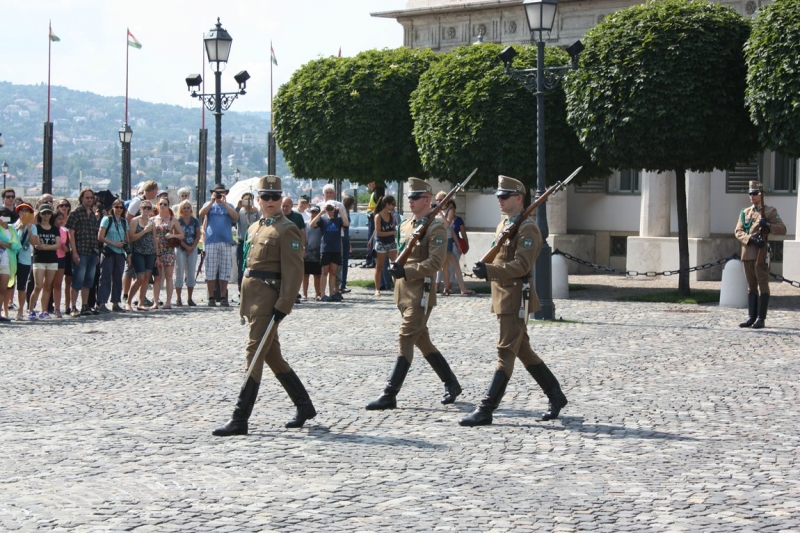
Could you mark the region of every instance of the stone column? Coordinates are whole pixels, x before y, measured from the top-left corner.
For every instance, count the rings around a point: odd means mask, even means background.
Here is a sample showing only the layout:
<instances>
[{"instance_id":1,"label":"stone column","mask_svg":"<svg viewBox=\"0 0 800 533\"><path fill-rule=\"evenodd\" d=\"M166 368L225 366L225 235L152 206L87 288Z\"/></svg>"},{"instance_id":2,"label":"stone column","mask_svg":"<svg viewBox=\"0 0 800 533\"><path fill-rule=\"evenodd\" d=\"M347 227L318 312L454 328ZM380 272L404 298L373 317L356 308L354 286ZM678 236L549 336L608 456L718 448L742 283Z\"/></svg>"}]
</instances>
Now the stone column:
<instances>
[{"instance_id":1,"label":"stone column","mask_svg":"<svg viewBox=\"0 0 800 533\"><path fill-rule=\"evenodd\" d=\"M562 235L567 234L567 197L568 199L567 189L553 194L547 199L547 216L549 231L551 235L557 234Z\"/></svg>"},{"instance_id":2,"label":"stone column","mask_svg":"<svg viewBox=\"0 0 800 533\"><path fill-rule=\"evenodd\" d=\"M710 237L710 173L697 173L686 170L686 181L688 221L688 238L694 238L704 239Z\"/></svg>"},{"instance_id":3,"label":"stone column","mask_svg":"<svg viewBox=\"0 0 800 533\"><path fill-rule=\"evenodd\" d=\"M641 197L640 237L668 237L670 232L670 196L671 184L674 179L674 172L659 173L642 171Z\"/></svg>"},{"instance_id":4,"label":"stone column","mask_svg":"<svg viewBox=\"0 0 800 533\"><path fill-rule=\"evenodd\" d=\"M795 240L784 240L783 276L791 280L800 281L800 192L797 199L796 218L794 232ZM798 179L800 179L800 160L797 160L797 167ZM787 227L787 233L791 233L791 228Z\"/></svg>"}]
</instances>

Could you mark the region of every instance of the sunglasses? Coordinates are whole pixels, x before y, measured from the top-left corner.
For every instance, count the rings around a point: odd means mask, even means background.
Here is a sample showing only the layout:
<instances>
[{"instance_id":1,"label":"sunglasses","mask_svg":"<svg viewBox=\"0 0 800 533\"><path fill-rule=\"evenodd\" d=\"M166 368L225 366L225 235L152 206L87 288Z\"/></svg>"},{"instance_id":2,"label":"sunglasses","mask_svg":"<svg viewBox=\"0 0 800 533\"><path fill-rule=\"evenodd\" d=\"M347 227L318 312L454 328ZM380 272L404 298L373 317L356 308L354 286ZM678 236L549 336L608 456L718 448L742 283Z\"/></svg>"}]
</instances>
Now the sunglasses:
<instances>
[{"instance_id":1,"label":"sunglasses","mask_svg":"<svg viewBox=\"0 0 800 533\"><path fill-rule=\"evenodd\" d=\"M69 208L72 207L68 204L59 204L58 207L61 208Z\"/></svg>"},{"instance_id":2,"label":"sunglasses","mask_svg":"<svg viewBox=\"0 0 800 533\"><path fill-rule=\"evenodd\" d=\"M7 199L14 199L16 198L15 195L5 195L4 198Z\"/></svg>"},{"instance_id":3,"label":"sunglasses","mask_svg":"<svg viewBox=\"0 0 800 533\"><path fill-rule=\"evenodd\" d=\"M159 203L158 205L162 207L167 207L170 205L166 203Z\"/></svg>"},{"instance_id":4,"label":"sunglasses","mask_svg":"<svg viewBox=\"0 0 800 533\"><path fill-rule=\"evenodd\" d=\"M504 193L500 194L497 194L496 197L501 200L508 200L510 197L519 195L516 193Z\"/></svg>"},{"instance_id":5,"label":"sunglasses","mask_svg":"<svg viewBox=\"0 0 800 533\"><path fill-rule=\"evenodd\" d=\"M411 200L415 201L421 199L423 196L423 194L410 194L409 196L408 194L408 199Z\"/></svg>"},{"instance_id":6,"label":"sunglasses","mask_svg":"<svg viewBox=\"0 0 800 533\"><path fill-rule=\"evenodd\" d=\"M748 192L749 196L756 196L760 195L760 192L756 191L758 192Z\"/></svg>"},{"instance_id":7,"label":"sunglasses","mask_svg":"<svg viewBox=\"0 0 800 533\"><path fill-rule=\"evenodd\" d=\"M260 194L260 198L265 201L277 201L281 199L282 195L281 193L263 193L265 194Z\"/></svg>"},{"instance_id":8,"label":"sunglasses","mask_svg":"<svg viewBox=\"0 0 800 533\"><path fill-rule=\"evenodd\" d=\"M142 206L141 210L152 210L152 206Z\"/></svg>"}]
</instances>

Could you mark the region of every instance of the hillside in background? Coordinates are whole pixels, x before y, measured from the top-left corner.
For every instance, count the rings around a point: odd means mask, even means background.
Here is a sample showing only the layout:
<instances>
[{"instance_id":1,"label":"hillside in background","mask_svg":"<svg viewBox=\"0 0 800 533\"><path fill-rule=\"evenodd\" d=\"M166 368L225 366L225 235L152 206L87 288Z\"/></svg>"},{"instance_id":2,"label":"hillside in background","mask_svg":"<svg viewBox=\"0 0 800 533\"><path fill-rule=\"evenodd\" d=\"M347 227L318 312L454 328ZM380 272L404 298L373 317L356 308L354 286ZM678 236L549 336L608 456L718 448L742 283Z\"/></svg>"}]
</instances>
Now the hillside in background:
<instances>
[{"instance_id":1,"label":"hillside in background","mask_svg":"<svg viewBox=\"0 0 800 533\"><path fill-rule=\"evenodd\" d=\"M84 185L95 185L103 180L113 191L119 188L120 162L120 145L118 133L124 118L125 97L107 97L57 86L52 86L50 118L54 125L53 172L55 189L76 190L82 173ZM133 183L152 178L164 186L192 185L196 179L198 155L197 137L201 124L201 112L196 100L194 109L129 99L129 124L133 130L132 153ZM43 126L47 116L47 85L20 85L0 81L0 127L5 143L0 155L10 165L8 185L26 189L41 184L41 171ZM229 179L237 167L243 177L266 174L267 136L270 125L268 111L259 113L226 111L222 121L223 140L222 144L223 176ZM213 173L214 143L214 116L206 111L206 127L209 131L208 160L207 169ZM279 151L276 161L279 175L287 175L288 170ZM187 106L192 102L187 92Z\"/></svg>"}]
</instances>

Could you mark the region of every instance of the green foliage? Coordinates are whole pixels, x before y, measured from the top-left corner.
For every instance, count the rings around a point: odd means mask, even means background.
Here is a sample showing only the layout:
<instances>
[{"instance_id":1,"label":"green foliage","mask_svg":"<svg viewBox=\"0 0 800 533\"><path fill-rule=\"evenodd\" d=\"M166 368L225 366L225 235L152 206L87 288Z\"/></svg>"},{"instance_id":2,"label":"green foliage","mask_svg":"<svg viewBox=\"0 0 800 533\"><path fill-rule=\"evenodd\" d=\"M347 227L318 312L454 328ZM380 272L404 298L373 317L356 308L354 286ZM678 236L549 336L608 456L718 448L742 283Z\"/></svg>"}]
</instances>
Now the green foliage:
<instances>
[{"instance_id":1,"label":"green foliage","mask_svg":"<svg viewBox=\"0 0 800 533\"><path fill-rule=\"evenodd\" d=\"M568 120L578 133L581 142L596 159L613 167L663 171L689 169L702 172L720 168L732 168L737 162L745 160L758 150L757 138L744 106L745 70L743 47L749 33L748 21L729 8L704 0L660 0L620 10L609 15L584 37L585 50L580 57L581 68L566 83Z\"/></svg>"},{"instance_id":2,"label":"green foliage","mask_svg":"<svg viewBox=\"0 0 800 533\"><path fill-rule=\"evenodd\" d=\"M747 65L747 86L745 98L751 119L755 123L761 141L765 147L782 153L794 158L800 158L800 0L777 0L760 10L754 24L752 33L745 47L745 57Z\"/></svg>"},{"instance_id":3,"label":"green foliage","mask_svg":"<svg viewBox=\"0 0 800 533\"><path fill-rule=\"evenodd\" d=\"M412 94L411 107L414 120L414 134L425 170L438 179L453 182L461 181L475 166L480 170L469 186L495 186L498 173L510 175L524 182L529 188L536 189L536 97L519 82L506 75L501 61L497 58L502 46L494 44L460 47L447 54L421 77L418 89ZM575 180L584 180L598 174L598 169L591 163L587 152L581 148L575 135L567 125L563 90L560 86L547 93L545 107L545 146L547 183L551 184L565 177L581 164L586 168ZM536 68L536 47L520 47L513 68ZM546 47L545 52L545 66L560 66L570 63L567 54L556 47Z\"/></svg>"},{"instance_id":4,"label":"green foliage","mask_svg":"<svg viewBox=\"0 0 800 533\"><path fill-rule=\"evenodd\" d=\"M295 177L345 179L362 184L375 180L384 182L401 181L412 175L419 174L422 169L412 135L412 121L409 109L409 95L417 85L420 76L436 58L432 51L400 49L362 52L353 58L324 58L307 63L295 72L289 82L280 88L274 102L276 138Z\"/></svg>"}]
</instances>

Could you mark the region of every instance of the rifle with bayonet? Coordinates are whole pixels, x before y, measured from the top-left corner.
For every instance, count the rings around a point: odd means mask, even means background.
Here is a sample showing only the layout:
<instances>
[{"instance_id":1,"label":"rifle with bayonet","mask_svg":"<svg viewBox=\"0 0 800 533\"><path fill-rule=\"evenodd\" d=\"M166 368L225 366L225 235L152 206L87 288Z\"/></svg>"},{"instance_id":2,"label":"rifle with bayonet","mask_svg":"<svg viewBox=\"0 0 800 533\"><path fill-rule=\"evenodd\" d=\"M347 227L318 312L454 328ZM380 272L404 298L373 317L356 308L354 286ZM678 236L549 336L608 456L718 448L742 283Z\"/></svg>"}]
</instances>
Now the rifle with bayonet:
<instances>
[{"instance_id":1,"label":"rifle with bayonet","mask_svg":"<svg viewBox=\"0 0 800 533\"><path fill-rule=\"evenodd\" d=\"M582 166L576 169L569 177L562 182L559 182L549 188L528 207L516 221L507 227L496 241L492 248L489 249L480 261L481 263L488 264L492 263L497 255L501 250L505 242L514 235L523 221L530 217L537 207L546 201L549 196L561 190L565 189L571 180L582 170Z\"/></svg>"},{"instance_id":2,"label":"rifle with bayonet","mask_svg":"<svg viewBox=\"0 0 800 533\"><path fill-rule=\"evenodd\" d=\"M759 232L759 236L760 244L756 264L766 264L769 270L768 255L768 241L769 233L766 216L766 208L763 185L760 186L761 210L761 216L759 220L760 229ZM762 223L763 220L766 223Z\"/></svg>"},{"instance_id":3,"label":"rifle with bayonet","mask_svg":"<svg viewBox=\"0 0 800 533\"><path fill-rule=\"evenodd\" d=\"M396 265L404 266L414 247L423 235L431 223L433 222L437 215L450 200L461 190L466 187L467 184L476 173L478 169L476 167L465 180L451 189L443 199L433 208L427 216L427 220L417 228L405 244L403 249L394 262L390 265L390 269Z\"/></svg>"}]
</instances>

